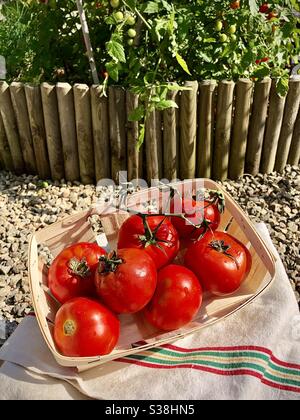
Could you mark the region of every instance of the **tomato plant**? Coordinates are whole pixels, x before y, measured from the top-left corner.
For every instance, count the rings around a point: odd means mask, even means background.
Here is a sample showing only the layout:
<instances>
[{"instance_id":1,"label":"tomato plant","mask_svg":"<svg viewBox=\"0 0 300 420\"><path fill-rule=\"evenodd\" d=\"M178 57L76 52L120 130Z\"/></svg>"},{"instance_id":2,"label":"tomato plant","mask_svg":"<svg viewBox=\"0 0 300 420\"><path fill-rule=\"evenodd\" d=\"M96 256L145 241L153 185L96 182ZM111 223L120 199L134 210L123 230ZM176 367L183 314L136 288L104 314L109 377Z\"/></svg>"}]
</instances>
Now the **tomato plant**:
<instances>
[{"instance_id":1,"label":"tomato plant","mask_svg":"<svg viewBox=\"0 0 300 420\"><path fill-rule=\"evenodd\" d=\"M155 264L158 269L172 261L176 256L179 250L179 244L178 233L168 218L164 216L148 215L139 214L130 216L122 225L119 232L118 243L118 249L127 248L133 248L144 249L152 258Z\"/></svg>"},{"instance_id":2,"label":"tomato plant","mask_svg":"<svg viewBox=\"0 0 300 420\"><path fill-rule=\"evenodd\" d=\"M96 244L90 243L78 243L63 250L54 260L49 268L48 277L48 285L53 295L59 302L63 303L74 297L81 296L91 296L95 295L94 278L100 256L106 254L106 251Z\"/></svg>"},{"instance_id":3,"label":"tomato plant","mask_svg":"<svg viewBox=\"0 0 300 420\"><path fill-rule=\"evenodd\" d=\"M232 293L239 288L242 282L246 277L250 270L251 266L251 256L249 251L242 243L232 236L223 232L216 231L214 232L208 232L201 240L197 241L188 248L185 257L185 265L189 268L196 274L205 289L217 295L227 294Z\"/></svg>"},{"instance_id":4,"label":"tomato plant","mask_svg":"<svg viewBox=\"0 0 300 420\"><path fill-rule=\"evenodd\" d=\"M144 314L147 321L158 329L167 330L172 330L177 329L190 322L198 312L202 302L202 290L199 282L194 273L185 267L172 264L161 269L158 274L158 279L156 291L151 301L144 311Z\"/></svg>"},{"instance_id":5,"label":"tomato plant","mask_svg":"<svg viewBox=\"0 0 300 420\"><path fill-rule=\"evenodd\" d=\"M108 308L117 313L134 313L143 309L153 296L157 282L157 271L153 260L145 251L132 248L119 250L118 253L113 252L107 256L100 257L99 267L96 273L95 280L98 295Z\"/></svg>"},{"instance_id":6,"label":"tomato plant","mask_svg":"<svg viewBox=\"0 0 300 420\"><path fill-rule=\"evenodd\" d=\"M87 357L105 355L111 353L118 341L120 330L120 324L118 318L104 306L93 300L82 297L72 299L60 307L56 315L54 327L54 337L55 343L58 349L63 355L71 357Z\"/></svg>"}]
</instances>

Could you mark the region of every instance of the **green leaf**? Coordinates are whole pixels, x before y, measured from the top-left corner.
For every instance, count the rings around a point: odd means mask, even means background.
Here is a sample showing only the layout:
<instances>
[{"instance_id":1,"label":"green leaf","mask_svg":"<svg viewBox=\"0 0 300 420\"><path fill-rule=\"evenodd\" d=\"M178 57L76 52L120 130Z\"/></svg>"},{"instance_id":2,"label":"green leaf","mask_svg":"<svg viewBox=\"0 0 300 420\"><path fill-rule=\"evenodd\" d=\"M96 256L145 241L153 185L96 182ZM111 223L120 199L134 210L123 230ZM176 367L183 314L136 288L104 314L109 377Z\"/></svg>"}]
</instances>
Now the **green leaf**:
<instances>
[{"instance_id":1,"label":"green leaf","mask_svg":"<svg viewBox=\"0 0 300 420\"><path fill-rule=\"evenodd\" d=\"M125 51L123 45L118 42L114 41L115 40L110 40L106 45L107 51L110 56L116 60L124 63L126 62Z\"/></svg>"},{"instance_id":2,"label":"green leaf","mask_svg":"<svg viewBox=\"0 0 300 420\"><path fill-rule=\"evenodd\" d=\"M140 127L140 129L139 136L137 144L137 149L139 150L142 145L144 141L145 135L145 124L141 124Z\"/></svg>"},{"instance_id":3,"label":"green leaf","mask_svg":"<svg viewBox=\"0 0 300 420\"><path fill-rule=\"evenodd\" d=\"M119 68L118 64L112 61L106 64L106 69L108 72L110 77L116 82L118 82L119 78Z\"/></svg>"},{"instance_id":4,"label":"green leaf","mask_svg":"<svg viewBox=\"0 0 300 420\"><path fill-rule=\"evenodd\" d=\"M172 100L162 100L155 105L156 109L160 110L164 110L170 108L178 108L178 106L176 102Z\"/></svg>"},{"instance_id":5,"label":"green leaf","mask_svg":"<svg viewBox=\"0 0 300 420\"><path fill-rule=\"evenodd\" d=\"M187 74L191 75L190 70L189 72L188 66L186 62L182 56L178 53L176 53L176 57L177 61L182 68Z\"/></svg>"},{"instance_id":6,"label":"green leaf","mask_svg":"<svg viewBox=\"0 0 300 420\"><path fill-rule=\"evenodd\" d=\"M138 107L133 110L130 114L128 118L129 121L138 121L142 120L142 119L145 115L145 107L143 105L139 105Z\"/></svg>"},{"instance_id":7,"label":"green leaf","mask_svg":"<svg viewBox=\"0 0 300 420\"><path fill-rule=\"evenodd\" d=\"M253 72L253 77L259 78L263 78L270 75L270 69L266 66L262 66L258 68Z\"/></svg>"},{"instance_id":8,"label":"green leaf","mask_svg":"<svg viewBox=\"0 0 300 420\"><path fill-rule=\"evenodd\" d=\"M160 12L159 11L159 6L158 2L153 1L149 1L145 10L144 9L144 13L151 14Z\"/></svg>"},{"instance_id":9,"label":"green leaf","mask_svg":"<svg viewBox=\"0 0 300 420\"><path fill-rule=\"evenodd\" d=\"M287 94L289 87L289 75L287 75L285 74L276 81L276 90L279 95L283 97L284 96Z\"/></svg>"},{"instance_id":10,"label":"green leaf","mask_svg":"<svg viewBox=\"0 0 300 420\"><path fill-rule=\"evenodd\" d=\"M254 15L258 13L259 9L258 5L256 0L249 0L249 5L251 14Z\"/></svg>"}]
</instances>

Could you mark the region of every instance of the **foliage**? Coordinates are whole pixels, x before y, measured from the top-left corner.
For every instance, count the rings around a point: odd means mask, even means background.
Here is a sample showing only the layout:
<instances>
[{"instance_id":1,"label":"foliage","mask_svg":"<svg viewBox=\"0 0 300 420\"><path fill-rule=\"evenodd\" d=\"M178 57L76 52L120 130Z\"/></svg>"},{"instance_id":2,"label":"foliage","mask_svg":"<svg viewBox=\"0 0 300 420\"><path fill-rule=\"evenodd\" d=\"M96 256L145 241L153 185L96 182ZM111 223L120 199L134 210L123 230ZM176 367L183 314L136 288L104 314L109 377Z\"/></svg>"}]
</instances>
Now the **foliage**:
<instances>
[{"instance_id":1,"label":"foliage","mask_svg":"<svg viewBox=\"0 0 300 420\"><path fill-rule=\"evenodd\" d=\"M120 84L140 94L143 104L131 115L131 119L141 120L154 109L162 110L177 105L168 99L167 93L171 89L179 89L179 85L188 80L217 79L236 79L240 77L260 78L269 75L277 79L278 92L283 95L288 87L288 79L292 62L297 64L300 53L299 20L299 4L297 0L278 0L268 2L267 11L261 12L259 7L265 2L257 0L244 0L233 2L229 0L218 0L210 2L203 0L110 0L85 1L84 5L90 29L91 40L99 73L105 86L109 83ZM38 82L45 81L91 82L91 76L75 0L21 0L6 3L2 11L5 18L0 24L0 55L6 56L9 80L17 80Z\"/></svg>"}]
</instances>

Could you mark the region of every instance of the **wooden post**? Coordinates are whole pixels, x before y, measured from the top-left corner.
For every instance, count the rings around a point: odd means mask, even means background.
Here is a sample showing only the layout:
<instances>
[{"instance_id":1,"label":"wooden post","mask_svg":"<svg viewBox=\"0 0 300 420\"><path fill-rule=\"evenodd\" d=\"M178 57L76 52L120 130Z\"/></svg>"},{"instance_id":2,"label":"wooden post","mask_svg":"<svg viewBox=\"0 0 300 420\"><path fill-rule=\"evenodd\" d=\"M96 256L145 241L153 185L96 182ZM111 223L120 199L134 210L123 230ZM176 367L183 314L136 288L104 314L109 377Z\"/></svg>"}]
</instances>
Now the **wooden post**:
<instances>
[{"instance_id":1,"label":"wooden post","mask_svg":"<svg viewBox=\"0 0 300 420\"><path fill-rule=\"evenodd\" d=\"M176 115L177 108L170 108L163 111L163 150L164 164L163 177L171 181L177 179L177 167L176 163L177 155L177 141L178 131ZM169 91L167 99L172 100L176 102L178 95L178 91Z\"/></svg>"},{"instance_id":2,"label":"wooden post","mask_svg":"<svg viewBox=\"0 0 300 420\"><path fill-rule=\"evenodd\" d=\"M56 90L56 86L46 83L42 83L41 87L41 91L43 111L45 127L47 145L51 175L54 180L62 180L64 177L64 165L62 144L60 132L60 128Z\"/></svg>"},{"instance_id":3,"label":"wooden post","mask_svg":"<svg viewBox=\"0 0 300 420\"><path fill-rule=\"evenodd\" d=\"M80 176L79 166L78 149L76 134L75 114L73 92L72 87L67 83L58 83L56 87L58 103L59 116L64 160L65 176L67 181L72 181L79 180Z\"/></svg>"},{"instance_id":4,"label":"wooden post","mask_svg":"<svg viewBox=\"0 0 300 420\"><path fill-rule=\"evenodd\" d=\"M162 127L163 119L163 112L161 111L156 110L155 113L156 135L157 151L158 163L159 179L162 179L163 173L163 160L164 162L163 155L163 143L162 145L163 139Z\"/></svg>"},{"instance_id":5,"label":"wooden post","mask_svg":"<svg viewBox=\"0 0 300 420\"><path fill-rule=\"evenodd\" d=\"M276 171L282 172L287 163L290 148L295 124L299 108L300 102L300 76L295 76L290 79L289 86L289 90L286 101L284 115L281 130L277 151L275 166Z\"/></svg>"},{"instance_id":6,"label":"wooden post","mask_svg":"<svg viewBox=\"0 0 300 420\"><path fill-rule=\"evenodd\" d=\"M29 117L27 107L24 85L21 83L13 82L10 86L11 97L18 128L20 140L21 147L25 164L26 170L30 173L36 174L36 160L34 152L33 142L31 132L29 121Z\"/></svg>"},{"instance_id":7,"label":"wooden post","mask_svg":"<svg viewBox=\"0 0 300 420\"><path fill-rule=\"evenodd\" d=\"M73 89L74 93L76 124L78 148L80 172L81 180L83 184L92 184L95 179L94 147L93 142L92 124L91 105L90 90L88 86L84 84L75 84Z\"/></svg>"},{"instance_id":8,"label":"wooden post","mask_svg":"<svg viewBox=\"0 0 300 420\"><path fill-rule=\"evenodd\" d=\"M156 183L160 178L160 174L159 153L160 153L159 146L159 136L161 136L161 133L158 133L158 127L157 120L156 111L153 111L148 117L146 123L146 131L145 140L146 146L147 178L150 183L154 179Z\"/></svg>"},{"instance_id":9,"label":"wooden post","mask_svg":"<svg viewBox=\"0 0 300 420\"><path fill-rule=\"evenodd\" d=\"M271 85L271 80L268 76L261 81L255 83L252 111L250 121L249 132L246 155L245 171L250 174L254 175L258 174L260 165L263 142L265 131L269 101L269 97Z\"/></svg>"},{"instance_id":10,"label":"wooden post","mask_svg":"<svg viewBox=\"0 0 300 420\"><path fill-rule=\"evenodd\" d=\"M5 82L0 82L0 111L2 118L7 140L8 141L13 163L14 169L16 173L20 173L24 172L24 162L20 144L18 130L16 121L11 100L11 97L8 84Z\"/></svg>"},{"instance_id":11,"label":"wooden post","mask_svg":"<svg viewBox=\"0 0 300 420\"><path fill-rule=\"evenodd\" d=\"M225 81L220 81L218 88L217 113L216 118L216 127L214 151L213 164L213 176L215 179L224 180L228 177L228 169L230 146L232 119L233 97L234 87L235 85L233 81Z\"/></svg>"},{"instance_id":12,"label":"wooden post","mask_svg":"<svg viewBox=\"0 0 300 420\"><path fill-rule=\"evenodd\" d=\"M294 128L292 140L290 150L289 152L288 163L292 165L298 165L300 160L300 109L299 109L296 121Z\"/></svg>"},{"instance_id":13,"label":"wooden post","mask_svg":"<svg viewBox=\"0 0 300 420\"><path fill-rule=\"evenodd\" d=\"M200 91L199 100L199 105L198 122L199 120L198 131L197 156L197 177L206 178L211 178L211 170L213 146L215 111L215 103L214 99L216 86L216 81L212 80L208 80L200 83L199 87Z\"/></svg>"},{"instance_id":14,"label":"wooden post","mask_svg":"<svg viewBox=\"0 0 300 420\"><path fill-rule=\"evenodd\" d=\"M125 90L119 87L115 87L111 86L109 89L109 123L110 135L111 153L111 157L112 179L118 181L120 171L127 171L127 158L126 135L125 130L126 118L125 95Z\"/></svg>"},{"instance_id":15,"label":"wooden post","mask_svg":"<svg viewBox=\"0 0 300 420\"><path fill-rule=\"evenodd\" d=\"M108 99L102 95L103 87L98 85L93 85L91 89L92 122L93 128L94 150L95 154L95 166L96 180L97 182L102 179L111 177L110 164L109 130L108 121Z\"/></svg>"},{"instance_id":16,"label":"wooden post","mask_svg":"<svg viewBox=\"0 0 300 420\"><path fill-rule=\"evenodd\" d=\"M8 171L13 171L14 167L8 141L7 140L4 126L1 114L0 112L0 156L1 164L4 169Z\"/></svg>"},{"instance_id":17,"label":"wooden post","mask_svg":"<svg viewBox=\"0 0 300 420\"><path fill-rule=\"evenodd\" d=\"M25 85L25 93L27 105L32 138L33 142L34 151L36 160L37 171L39 175L42 179L46 179L50 178L50 170L45 131L41 96L40 87L38 86Z\"/></svg>"},{"instance_id":18,"label":"wooden post","mask_svg":"<svg viewBox=\"0 0 300 420\"><path fill-rule=\"evenodd\" d=\"M235 115L234 117L233 132L230 151L229 172L229 179L237 179L243 175L245 166L245 161L250 114L251 110L251 103L253 88L253 84L251 80L247 79L239 79L236 85Z\"/></svg>"},{"instance_id":19,"label":"wooden post","mask_svg":"<svg viewBox=\"0 0 300 420\"><path fill-rule=\"evenodd\" d=\"M180 122L181 126L180 133L180 177L183 179L195 178L196 168L196 146L197 124L197 100L198 82L194 81L184 83L186 87L190 87L192 90L183 91L181 96L180 115Z\"/></svg>"},{"instance_id":20,"label":"wooden post","mask_svg":"<svg viewBox=\"0 0 300 420\"><path fill-rule=\"evenodd\" d=\"M134 109L138 107L139 101L139 96L129 91L126 91L126 98L127 132L127 156L128 182L141 177L141 151L137 150L137 145L139 134L139 123L135 121L128 121L128 117Z\"/></svg>"},{"instance_id":21,"label":"wooden post","mask_svg":"<svg viewBox=\"0 0 300 420\"><path fill-rule=\"evenodd\" d=\"M260 167L260 172L266 174L272 172L274 169L277 149L284 112L286 97L282 97L277 94L276 89L276 84L273 80L272 83L270 97L269 113L267 123L265 136L263 145L262 156Z\"/></svg>"}]
</instances>

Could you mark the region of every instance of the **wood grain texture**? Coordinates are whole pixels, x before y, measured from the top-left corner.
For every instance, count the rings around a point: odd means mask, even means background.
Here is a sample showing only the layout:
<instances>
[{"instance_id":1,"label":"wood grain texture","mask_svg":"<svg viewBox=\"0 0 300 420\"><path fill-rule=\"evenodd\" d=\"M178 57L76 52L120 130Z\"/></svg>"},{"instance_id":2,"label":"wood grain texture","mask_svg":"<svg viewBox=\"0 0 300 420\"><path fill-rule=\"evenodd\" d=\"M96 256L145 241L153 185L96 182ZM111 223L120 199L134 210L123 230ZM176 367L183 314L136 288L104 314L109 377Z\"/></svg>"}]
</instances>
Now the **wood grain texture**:
<instances>
[{"instance_id":1,"label":"wood grain texture","mask_svg":"<svg viewBox=\"0 0 300 420\"><path fill-rule=\"evenodd\" d=\"M16 118L18 129L20 141L21 148L26 169L28 173L36 174L37 170L36 161L34 150L34 147L32 138L28 112L25 94L25 89L23 84L18 82L13 82L10 86L10 90L13 107Z\"/></svg>"},{"instance_id":2,"label":"wood grain texture","mask_svg":"<svg viewBox=\"0 0 300 420\"><path fill-rule=\"evenodd\" d=\"M109 89L109 124L110 136L111 158L111 163L112 179L117 182L119 178L119 171L127 171L127 151L125 127L126 119L125 92L123 88L111 86Z\"/></svg>"},{"instance_id":3,"label":"wood grain texture","mask_svg":"<svg viewBox=\"0 0 300 420\"><path fill-rule=\"evenodd\" d=\"M286 97L282 97L277 94L276 89L276 85L275 81L272 81L270 96L269 110L266 129L264 141L260 166L260 172L267 174L274 170L278 143L281 129L284 112Z\"/></svg>"},{"instance_id":4,"label":"wood grain texture","mask_svg":"<svg viewBox=\"0 0 300 420\"><path fill-rule=\"evenodd\" d=\"M266 125L270 91L271 85L271 78L264 78L263 80L255 83L253 100L252 113L250 118L249 131L247 146L245 167L245 171L253 175L258 174L260 166L261 156Z\"/></svg>"},{"instance_id":5,"label":"wood grain texture","mask_svg":"<svg viewBox=\"0 0 300 420\"><path fill-rule=\"evenodd\" d=\"M95 180L95 169L93 136L92 123L91 100L89 87L84 84L75 84L73 88L74 96L75 112L76 126L78 149L79 158L80 176L81 182L84 184L93 184Z\"/></svg>"},{"instance_id":6,"label":"wood grain texture","mask_svg":"<svg viewBox=\"0 0 300 420\"><path fill-rule=\"evenodd\" d=\"M18 129L13 109L9 87L9 85L5 82L0 82L0 111L5 131L6 136L9 146L12 158L13 164L14 169L16 173L20 173L24 172L25 168L21 147L19 137Z\"/></svg>"},{"instance_id":7,"label":"wood grain texture","mask_svg":"<svg viewBox=\"0 0 300 420\"><path fill-rule=\"evenodd\" d=\"M161 135L161 132L158 132L158 128L156 112L154 110L148 117L146 122L145 135L146 159L147 175L146 173L148 182L153 182L155 185L160 178L160 162L159 153L161 153L159 146L160 146L159 139Z\"/></svg>"},{"instance_id":8,"label":"wood grain texture","mask_svg":"<svg viewBox=\"0 0 300 420\"><path fill-rule=\"evenodd\" d=\"M43 179L49 179L51 175L47 147L46 136L44 124L44 120L40 87L27 84L25 87L25 93L28 112L29 120L31 131L38 175Z\"/></svg>"},{"instance_id":9,"label":"wood grain texture","mask_svg":"<svg viewBox=\"0 0 300 420\"><path fill-rule=\"evenodd\" d=\"M196 147L197 125L197 103L198 81L185 82L185 86L190 88L192 90L182 91L180 107L180 178L185 179L194 178L196 171Z\"/></svg>"},{"instance_id":10,"label":"wood grain texture","mask_svg":"<svg viewBox=\"0 0 300 420\"><path fill-rule=\"evenodd\" d=\"M253 84L251 80L247 79L239 79L236 85L235 96L235 110L233 128L230 151L229 171L228 172L230 179L236 179L242 176L244 172L248 133L251 108L251 104L253 88Z\"/></svg>"},{"instance_id":11,"label":"wood grain texture","mask_svg":"<svg viewBox=\"0 0 300 420\"><path fill-rule=\"evenodd\" d=\"M179 133L177 121L177 114L178 112L176 108L170 108L163 111L163 155L164 159L163 166L163 177L171 181L177 179L177 144L179 140L177 137ZM175 103L179 95L177 91L169 91L166 99L173 100Z\"/></svg>"},{"instance_id":12,"label":"wood grain texture","mask_svg":"<svg viewBox=\"0 0 300 420\"><path fill-rule=\"evenodd\" d=\"M228 176L228 170L230 147L232 120L233 98L234 88L235 84L231 81L220 81L218 87L217 111L216 120L216 127L214 148L213 167L213 178L220 180L225 180Z\"/></svg>"},{"instance_id":13,"label":"wood grain texture","mask_svg":"<svg viewBox=\"0 0 300 420\"><path fill-rule=\"evenodd\" d=\"M283 171L287 163L293 135L294 129L295 124L299 109L300 101L300 76L297 76L290 79L289 84L289 89L286 101L283 120L279 139L276 158L275 165L275 170L281 172Z\"/></svg>"},{"instance_id":14,"label":"wood grain texture","mask_svg":"<svg viewBox=\"0 0 300 420\"><path fill-rule=\"evenodd\" d=\"M14 167L8 141L6 135L2 117L0 112L0 157L1 167L6 170L9 171L13 171Z\"/></svg>"},{"instance_id":15,"label":"wood grain texture","mask_svg":"<svg viewBox=\"0 0 300 420\"><path fill-rule=\"evenodd\" d=\"M46 138L49 160L50 168L52 179L57 180L63 179L65 175L64 170L64 164L62 144L60 129L60 124L58 110L58 105L55 85L52 85L48 83L41 83L41 90L42 104L45 128Z\"/></svg>"},{"instance_id":16,"label":"wood grain texture","mask_svg":"<svg viewBox=\"0 0 300 420\"><path fill-rule=\"evenodd\" d=\"M108 99L102 95L103 91L103 87L99 85L93 85L91 89L92 124L94 144L95 162L95 169L96 181L100 181L102 179L111 177L111 171L109 135L108 112Z\"/></svg>"},{"instance_id":17,"label":"wood grain texture","mask_svg":"<svg viewBox=\"0 0 300 420\"><path fill-rule=\"evenodd\" d=\"M75 117L73 89L68 83L58 83L56 87L60 125L62 143L64 163L65 175L67 181L74 181L80 179L79 161L78 152Z\"/></svg>"},{"instance_id":18,"label":"wood grain texture","mask_svg":"<svg viewBox=\"0 0 300 420\"><path fill-rule=\"evenodd\" d=\"M142 150L137 150L137 144L139 136L139 123L136 121L129 121L128 118L132 111L138 107L139 103L139 99L138 95L128 91L126 93L126 102L127 134L127 161L128 181L135 180L142 177Z\"/></svg>"},{"instance_id":19,"label":"wood grain texture","mask_svg":"<svg viewBox=\"0 0 300 420\"><path fill-rule=\"evenodd\" d=\"M299 110L295 124L290 148L288 160L288 163L292 165L298 165L300 161L300 110Z\"/></svg>"},{"instance_id":20,"label":"wood grain texture","mask_svg":"<svg viewBox=\"0 0 300 420\"><path fill-rule=\"evenodd\" d=\"M213 147L214 133L215 111L215 100L216 81L212 80L208 80L200 83L199 88L200 93L199 98L198 121L198 129L197 152L197 177L210 178L212 174L212 167Z\"/></svg>"}]
</instances>

